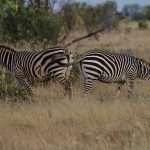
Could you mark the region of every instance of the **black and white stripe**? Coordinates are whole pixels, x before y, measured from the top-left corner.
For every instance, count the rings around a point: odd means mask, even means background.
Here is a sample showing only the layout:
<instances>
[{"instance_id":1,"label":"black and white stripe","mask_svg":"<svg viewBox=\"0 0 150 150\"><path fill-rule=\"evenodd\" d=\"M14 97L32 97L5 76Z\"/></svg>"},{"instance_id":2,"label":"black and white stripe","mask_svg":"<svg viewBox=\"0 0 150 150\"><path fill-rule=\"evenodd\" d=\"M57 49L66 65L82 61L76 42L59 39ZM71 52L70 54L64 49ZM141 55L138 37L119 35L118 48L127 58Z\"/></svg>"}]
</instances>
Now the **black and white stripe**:
<instances>
[{"instance_id":1,"label":"black and white stripe","mask_svg":"<svg viewBox=\"0 0 150 150\"><path fill-rule=\"evenodd\" d=\"M150 80L150 64L143 60L129 55L130 54L112 54L104 52L92 51L86 54L80 61L80 67L81 73L83 77L84 87L84 92L83 90L84 95L87 95L92 87L95 81L98 80L105 83L116 83L118 84L118 88L116 89L120 90L121 86L125 83L127 83L128 87L128 95L129 97L132 92L133 87L134 83L134 80L137 78Z\"/></svg>"},{"instance_id":2,"label":"black and white stripe","mask_svg":"<svg viewBox=\"0 0 150 150\"><path fill-rule=\"evenodd\" d=\"M60 66L60 64L58 63L65 64L69 63L73 61L72 54L67 49L59 47L51 48L46 49L40 52L35 52L23 51L19 52L5 46L0 46L0 64L1 64L9 70L11 71L15 78L18 84L25 87L29 94L29 95L33 95L32 94L31 88L29 82L37 80L38 81L46 81L52 79L54 79L61 83L64 87L64 89L68 92L70 99L72 94L72 89L71 84L69 80L69 77L72 66L64 67ZM62 55L63 55L66 54L66 57L59 58L57 61L53 61L53 56Z\"/></svg>"},{"instance_id":3,"label":"black and white stripe","mask_svg":"<svg viewBox=\"0 0 150 150\"><path fill-rule=\"evenodd\" d=\"M89 94L90 89L92 88L95 81L98 80L105 83L117 83L118 85L117 89L120 90L121 86L125 83L127 83L128 87L128 96L130 96L131 95L134 83L134 80L137 78L149 80L150 78L150 64L147 62L143 60L127 54L108 53L99 51L95 50L97 51L92 51L88 52L79 59L78 61L70 63L67 65L63 65L66 66L72 65L75 63L79 62L80 66L80 71L83 78L83 84L84 84L83 88L83 92L84 96L88 94Z\"/></svg>"}]
</instances>

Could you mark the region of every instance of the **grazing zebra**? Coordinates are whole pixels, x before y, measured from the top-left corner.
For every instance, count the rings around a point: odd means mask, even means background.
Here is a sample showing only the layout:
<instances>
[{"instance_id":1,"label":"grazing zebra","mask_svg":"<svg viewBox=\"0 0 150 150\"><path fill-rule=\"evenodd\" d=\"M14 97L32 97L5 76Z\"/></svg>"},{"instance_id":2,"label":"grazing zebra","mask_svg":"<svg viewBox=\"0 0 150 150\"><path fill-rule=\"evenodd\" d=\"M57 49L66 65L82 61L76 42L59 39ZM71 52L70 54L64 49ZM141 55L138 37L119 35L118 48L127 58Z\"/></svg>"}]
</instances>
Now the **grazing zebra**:
<instances>
[{"instance_id":1,"label":"grazing zebra","mask_svg":"<svg viewBox=\"0 0 150 150\"><path fill-rule=\"evenodd\" d=\"M137 78L149 80L150 78L150 63L147 62L141 59L135 57L128 54L121 54L109 53L98 51L94 50L96 51L91 51L87 53L77 61L80 65L80 69L83 79L84 85L83 92L84 96L88 94L89 94L89 90L92 88L95 81L98 80L105 83L117 83L118 85L118 91L119 91L124 83L127 83L128 87L128 96L130 97L133 87L135 78L136 79ZM64 66L66 66L74 64L76 62L72 62L72 63Z\"/></svg>"},{"instance_id":2,"label":"grazing zebra","mask_svg":"<svg viewBox=\"0 0 150 150\"><path fill-rule=\"evenodd\" d=\"M69 77L72 66L64 67L60 66L61 63L61 65L69 63L73 61L73 58L71 52L64 48L59 47L49 48L44 50L40 52L35 52L23 51L19 52L5 46L0 46L0 64L1 64L9 70L14 76L18 84L19 85L24 86L30 96L32 96L32 93L31 88L29 83L36 80L39 81L47 81L51 79L55 79L56 80L63 85L66 92L68 92L70 99L72 94L72 89L71 84L69 80ZM55 61L52 60L53 56L58 56L63 54L66 54L67 57L60 58ZM58 62L60 63L58 65L57 61Z\"/></svg>"}]
</instances>

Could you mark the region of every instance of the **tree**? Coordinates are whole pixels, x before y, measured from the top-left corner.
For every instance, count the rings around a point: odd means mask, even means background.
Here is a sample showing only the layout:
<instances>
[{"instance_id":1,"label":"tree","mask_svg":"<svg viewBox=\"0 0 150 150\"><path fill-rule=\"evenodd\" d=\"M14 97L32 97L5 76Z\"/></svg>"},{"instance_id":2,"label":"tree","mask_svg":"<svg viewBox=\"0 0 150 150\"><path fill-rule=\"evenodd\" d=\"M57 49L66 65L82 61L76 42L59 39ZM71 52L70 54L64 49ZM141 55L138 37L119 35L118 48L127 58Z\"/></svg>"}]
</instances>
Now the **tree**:
<instances>
[{"instance_id":1,"label":"tree","mask_svg":"<svg viewBox=\"0 0 150 150\"><path fill-rule=\"evenodd\" d=\"M117 10L117 7L116 2L112 1L107 1L107 2L102 4L98 4L95 6L88 5L86 4L82 5L81 11L81 15L84 21L85 26L87 30L91 32L94 29L98 28L100 26L109 26L111 29L111 27L115 27L117 23L118 19L117 12L116 14Z\"/></svg>"},{"instance_id":2,"label":"tree","mask_svg":"<svg viewBox=\"0 0 150 150\"><path fill-rule=\"evenodd\" d=\"M96 28L96 15L95 8L93 6L89 5L85 5L87 4L83 5L82 4L81 15L81 16L84 22L85 28L86 28L88 32L90 32L94 29Z\"/></svg>"},{"instance_id":3,"label":"tree","mask_svg":"<svg viewBox=\"0 0 150 150\"><path fill-rule=\"evenodd\" d=\"M43 8L46 12L54 13L56 8L57 7L61 7L67 2L64 0L28 0L27 3L32 6L39 8Z\"/></svg>"},{"instance_id":4,"label":"tree","mask_svg":"<svg viewBox=\"0 0 150 150\"><path fill-rule=\"evenodd\" d=\"M97 24L102 24L109 27L110 28L115 27L117 24L118 19L117 12L117 5L115 1L108 1L105 3L101 5L103 6L97 5L96 10L97 14L96 12L97 16Z\"/></svg>"},{"instance_id":5,"label":"tree","mask_svg":"<svg viewBox=\"0 0 150 150\"><path fill-rule=\"evenodd\" d=\"M138 14L139 14L143 11L142 7L141 7L137 4L129 4L131 5L126 5L124 6L122 11L125 15L126 16L130 18L131 19L135 19L136 16L137 18Z\"/></svg>"},{"instance_id":6,"label":"tree","mask_svg":"<svg viewBox=\"0 0 150 150\"><path fill-rule=\"evenodd\" d=\"M43 40L48 42L50 41L56 43L59 35L60 29L60 25L55 18L55 15L47 12L45 10L41 9L38 8L31 5L26 5L25 7L25 3L23 0L18 2L9 0L5 1L4 1L2 8L3 8L3 20L1 23L1 32L2 38L5 42L7 40L10 41L15 42L23 39L27 41L33 40L35 41L40 40L38 41L43 41Z\"/></svg>"},{"instance_id":7,"label":"tree","mask_svg":"<svg viewBox=\"0 0 150 150\"><path fill-rule=\"evenodd\" d=\"M148 5L144 7L144 15L146 19L150 20L150 5Z\"/></svg>"}]
</instances>

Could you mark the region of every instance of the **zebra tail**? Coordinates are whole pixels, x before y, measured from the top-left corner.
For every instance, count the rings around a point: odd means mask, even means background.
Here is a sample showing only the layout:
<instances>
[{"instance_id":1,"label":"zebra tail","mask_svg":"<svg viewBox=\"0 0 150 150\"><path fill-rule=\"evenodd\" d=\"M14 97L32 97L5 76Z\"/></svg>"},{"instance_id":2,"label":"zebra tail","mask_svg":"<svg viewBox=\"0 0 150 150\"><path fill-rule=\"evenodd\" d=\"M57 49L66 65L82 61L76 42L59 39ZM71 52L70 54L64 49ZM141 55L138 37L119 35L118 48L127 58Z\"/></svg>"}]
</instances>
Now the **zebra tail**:
<instances>
[{"instance_id":1,"label":"zebra tail","mask_svg":"<svg viewBox=\"0 0 150 150\"><path fill-rule=\"evenodd\" d=\"M57 62L60 66L64 67L68 67L75 64L79 62L84 58L82 57L77 60L70 63L66 64L60 62L59 59L64 57L65 56L69 55L67 54L62 54L60 55L56 55L52 57L52 61L53 61Z\"/></svg>"},{"instance_id":2,"label":"zebra tail","mask_svg":"<svg viewBox=\"0 0 150 150\"><path fill-rule=\"evenodd\" d=\"M77 59L79 60L66 64L64 64L57 60L56 61L57 63L63 67L68 67L77 63L81 61L83 59Z\"/></svg>"}]
</instances>

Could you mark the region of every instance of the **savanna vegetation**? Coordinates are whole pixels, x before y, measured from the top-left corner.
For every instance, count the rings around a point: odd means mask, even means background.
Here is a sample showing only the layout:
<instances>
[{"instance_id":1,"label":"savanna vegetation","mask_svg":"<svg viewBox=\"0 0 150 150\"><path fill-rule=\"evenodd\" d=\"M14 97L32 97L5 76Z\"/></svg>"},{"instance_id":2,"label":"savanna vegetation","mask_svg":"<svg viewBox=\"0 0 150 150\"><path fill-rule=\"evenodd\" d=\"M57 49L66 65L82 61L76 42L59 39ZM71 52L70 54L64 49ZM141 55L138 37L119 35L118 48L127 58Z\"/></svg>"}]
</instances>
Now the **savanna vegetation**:
<instances>
[{"instance_id":1,"label":"savanna vegetation","mask_svg":"<svg viewBox=\"0 0 150 150\"><path fill-rule=\"evenodd\" d=\"M16 86L15 82L11 74L3 67L0 68L0 149L5 150L86 150L150 150L150 86L149 81L135 80L134 94L131 99L127 99L127 89L126 84L117 98L116 96L116 85L112 84L96 83L91 91L90 95L85 98L81 98L82 82L78 68L78 63L73 68L70 79L73 85L73 98L70 102L64 95L60 85L52 81L45 83L37 83L33 84L34 102L28 96L25 90ZM42 1L40 0L19 1L7 0L0 0L0 43L16 49L19 51L23 50L36 51L42 50L43 48L55 45L64 45L74 39L96 30L103 26L108 26L104 32L97 35L98 39L94 36L75 43L68 47L74 54L76 60L85 52L95 48L113 52L126 52L130 54L144 59L149 62L150 60L150 26L149 19L150 5L142 7L136 4L130 5L126 5L121 12L117 11L117 2L111 1L93 6L88 4L69 1L49 0Z\"/></svg>"}]
</instances>

